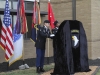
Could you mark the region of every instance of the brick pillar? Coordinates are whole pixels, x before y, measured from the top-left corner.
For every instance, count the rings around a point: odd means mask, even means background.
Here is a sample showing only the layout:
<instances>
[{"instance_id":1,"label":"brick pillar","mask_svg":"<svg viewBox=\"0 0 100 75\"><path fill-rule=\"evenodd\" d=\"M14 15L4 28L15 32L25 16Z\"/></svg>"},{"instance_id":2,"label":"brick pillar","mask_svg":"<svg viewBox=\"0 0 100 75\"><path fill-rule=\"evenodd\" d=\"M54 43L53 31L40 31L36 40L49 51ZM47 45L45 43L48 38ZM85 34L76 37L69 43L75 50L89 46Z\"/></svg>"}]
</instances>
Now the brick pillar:
<instances>
[{"instance_id":1,"label":"brick pillar","mask_svg":"<svg viewBox=\"0 0 100 75\"><path fill-rule=\"evenodd\" d=\"M88 44L88 55L90 59L91 57L91 0L76 0L76 19L82 22L83 24L83 26L85 30L87 36Z\"/></svg>"},{"instance_id":2,"label":"brick pillar","mask_svg":"<svg viewBox=\"0 0 100 75\"><path fill-rule=\"evenodd\" d=\"M80 20L82 22L85 29L88 41L88 54L90 59L98 59L96 58L100 57L100 15L99 17L100 13L100 3L99 5L100 1L98 0L80 0L82 1L77 0L76 5L76 16L77 20Z\"/></svg>"},{"instance_id":3,"label":"brick pillar","mask_svg":"<svg viewBox=\"0 0 100 75\"><path fill-rule=\"evenodd\" d=\"M91 56L92 54L91 58L93 59L97 59L96 58L100 57L100 0L91 0Z\"/></svg>"}]
</instances>

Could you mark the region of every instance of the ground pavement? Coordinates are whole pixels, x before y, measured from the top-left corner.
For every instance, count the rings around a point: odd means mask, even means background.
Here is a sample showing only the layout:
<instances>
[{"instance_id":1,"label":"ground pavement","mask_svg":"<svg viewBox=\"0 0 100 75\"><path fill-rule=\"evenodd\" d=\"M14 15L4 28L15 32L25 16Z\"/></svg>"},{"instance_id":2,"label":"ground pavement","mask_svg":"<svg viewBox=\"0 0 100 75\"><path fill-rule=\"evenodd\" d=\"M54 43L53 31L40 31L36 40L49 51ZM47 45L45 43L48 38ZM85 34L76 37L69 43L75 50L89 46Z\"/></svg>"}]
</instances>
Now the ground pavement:
<instances>
[{"instance_id":1,"label":"ground pavement","mask_svg":"<svg viewBox=\"0 0 100 75\"><path fill-rule=\"evenodd\" d=\"M73 75L95 75L95 73L98 68L98 66L90 66L91 71L89 72L82 72L76 73ZM53 69L49 71L42 74L40 75L50 75L51 72L52 74L53 70Z\"/></svg>"}]
</instances>

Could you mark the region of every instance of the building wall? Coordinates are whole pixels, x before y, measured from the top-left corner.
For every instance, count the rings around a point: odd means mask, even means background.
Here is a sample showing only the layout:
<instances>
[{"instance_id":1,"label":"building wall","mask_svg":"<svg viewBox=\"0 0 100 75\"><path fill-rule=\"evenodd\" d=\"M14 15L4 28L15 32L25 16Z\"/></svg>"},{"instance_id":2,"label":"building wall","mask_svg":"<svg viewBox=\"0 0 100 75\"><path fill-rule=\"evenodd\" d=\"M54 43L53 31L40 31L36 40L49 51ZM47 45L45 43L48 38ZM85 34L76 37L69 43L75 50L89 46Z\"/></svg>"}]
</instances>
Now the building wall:
<instances>
[{"instance_id":1,"label":"building wall","mask_svg":"<svg viewBox=\"0 0 100 75\"><path fill-rule=\"evenodd\" d=\"M100 3L99 5L100 1L100 0L91 0L91 40L92 38L91 45L91 56L92 54L91 58L95 59L99 57L100 59Z\"/></svg>"},{"instance_id":2,"label":"building wall","mask_svg":"<svg viewBox=\"0 0 100 75\"><path fill-rule=\"evenodd\" d=\"M0 47L0 63L4 62L5 60L4 53L4 49L3 51Z\"/></svg>"},{"instance_id":3,"label":"building wall","mask_svg":"<svg viewBox=\"0 0 100 75\"><path fill-rule=\"evenodd\" d=\"M91 44L91 39L92 41L91 37L92 39L91 34L91 0L76 0L76 19L82 22L83 24L83 26L86 32L88 43L88 54L89 58L92 58L92 56L91 53L92 55L91 49L92 45ZM54 12L55 17L60 23L64 20L66 19L67 20L72 20L72 16L73 18L72 13L72 1L70 0L60 0L58 3L58 0L51 0L51 4ZM41 6L41 10L46 11L47 11L47 5L48 1L46 0L42 0L40 6ZM46 16L45 18L47 18Z\"/></svg>"},{"instance_id":4,"label":"building wall","mask_svg":"<svg viewBox=\"0 0 100 75\"><path fill-rule=\"evenodd\" d=\"M55 0L50 0L51 6L52 6L55 18L57 20L61 23L63 20L72 20L72 1L70 0L59 0L61 1ZM43 11L47 11L48 7L47 9L48 4L47 6L48 0L40 0L40 10ZM44 18L47 19L47 16Z\"/></svg>"},{"instance_id":5,"label":"building wall","mask_svg":"<svg viewBox=\"0 0 100 75\"><path fill-rule=\"evenodd\" d=\"M99 14L100 10L99 7L100 9L100 3L99 5L100 1L98 0L77 0L76 5L76 19L81 21L83 24L84 28L86 32L88 43L88 54L90 59L98 59L96 58L100 57L100 45L99 47L100 41L100 31L99 33L100 29L100 20L99 22L100 18L100 15L99 17L100 13Z\"/></svg>"},{"instance_id":6,"label":"building wall","mask_svg":"<svg viewBox=\"0 0 100 75\"><path fill-rule=\"evenodd\" d=\"M100 45L99 47L100 41L100 33L99 31L100 27L99 23L100 25L100 16L98 15L100 15L99 11L100 13L100 3L99 5L100 1L98 0L76 0L76 19L82 22L83 24L83 26L86 32L88 43L88 53L89 59L97 59L95 58L99 57L100 53L99 48L100 50ZM53 10L56 20L57 20L61 23L64 20L72 20L72 0L60 0L58 3L58 0L51 0L51 3ZM36 56L36 51L34 45L34 44L31 40L27 39L27 41L25 38L24 43L24 59L33 58L37 57ZM52 40L50 38L49 41L49 45L48 42L48 38L46 44L46 48L45 57L51 56L49 57L53 56ZM48 1L46 0L40 0L40 10L43 11L47 11L47 10L48 4L47 6ZM5 62L4 57L4 51L0 49L0 63ZM43 25L43 21L46 19L47 19L48 16L46 15L41 17L42 19L42 23ZM27 16L28 21L28 25L32 25L30 24L32 23L30 19L32 18L28 17ZM49 48L49 52L48 50Z\"/></svg>"},{"instance_id":7,"label":"building wall","mask_svg":"<svg viewBox=\"0 0 100 75\"><path fill-rule=\"evenodd\" d=\"M51 3L55 17L60 23L64 20L66 19L71 20L72 18L72 2L69 0L63 0L59 2L57 1L59 0L51 0ZM29 40L25 40L24 46L25 44L24 48L25 46L24 50L25 54L24 58L26 59L29 58L35 58L36 56L36 51L34 45L34 43L33 42ZM53 56L53 50L52 43L52 39L49 39L49 42L48 40L47 38L46 47L45 57L49 57ZM46 0L40 0L40 10L42 11L46 11L47 13L48 1ZM49 18L48 17L46 14L45 16L41 16L42 21L42 25L43 25L43 21ZM31 22L32 21L28 21L28 24L31 24ZM29 20L31 19L27 17L28 19Z\"/></svg>"},{"instance_id":8,"label":"building wall","mask_svg":"<svg viewBox=\"0 0 100 75\"><path fill-rule=\"evenodd\" d=\"M71 21L72 17L72 2L69 0L61 0L59 3L58 0L51 0L51 3L55 17L60 23L64 20L66 19L70 19ZM35 45L34 42L30 41L32 40L27 39L27 41L25 38L24 43L24 54L23 52L24 55L22 59L25 58L23 59L34 58L36 57L36 50L34 46ZM53 56L53 54L52 41L53 40L49 39L49 43L48 45L48 40L47 38L46 47L45 57L49 57ZM41 0L43 1L39 0L41 1L40 4L40 10L43 11L47 11L48 7L47 9L48 5L48 1L46 0ZM2 57L0 57L0 63L5 62L4 55L5 54L4 51L0 49L0 55L2 55ZM30 26L32 22L30 19L31 19L31 16L27 16L27 19L29 27L30 27ZM48 17L46 14L45 16L41 16L42 21L42 25L43 25L43 21L46 19L49 19L46 17Z\"/></svg>"},{"instance_id":9,"label":"building wall","mask_svg":"<svg viewBox=\"0 0 100 75\"><path fill-rule=\"evenodd\" d=\"M91 39L92 41L91 36L91 0L76 0L76 19L82 22L83 24L83 26L85 30L87 38L88 44L88 55L90 59L91 57Z\"/></svg>"}]
</instances>

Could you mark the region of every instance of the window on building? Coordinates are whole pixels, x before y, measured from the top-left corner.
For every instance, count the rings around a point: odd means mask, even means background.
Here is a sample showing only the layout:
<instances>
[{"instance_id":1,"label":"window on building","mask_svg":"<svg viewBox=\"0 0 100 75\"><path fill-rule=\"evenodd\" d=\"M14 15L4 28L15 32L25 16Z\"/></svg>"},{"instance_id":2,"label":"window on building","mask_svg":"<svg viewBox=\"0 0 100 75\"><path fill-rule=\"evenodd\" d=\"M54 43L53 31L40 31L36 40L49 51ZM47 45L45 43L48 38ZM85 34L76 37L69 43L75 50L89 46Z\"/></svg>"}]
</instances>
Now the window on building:
<instances>
[{"instance_id":1,"label":"window on building","mask_svg":"<svg viewBox=\"0 0 100 75\"><path fill-rule=\"evenodd\" d=\"M32 18L32 12L31 15L26 15L27 23L28 28L28 32L24 35L25 39L30 38L31 34ZM25 4L24 2L25 6L25 10L29 11L33 11L33 8L34 0L25 0ZM10 9L14 9L14 13L17 12L17 0L9 0L9 7ZM13 10L11 14L11 20L13 22L11 22L14 29L16 23L17 15L13 14ZM4 9L5 8L5 4L6 0L0 0L0 4L1 2L0 7L0 8ZM4 13L0 14L0 16L3 23L3 19ZM15 10L16 10L16 11L15 12ZM27 14L27 13L26 12L26 14Z\"/></svg>"},{"instance_id":2,"label":"window on building","mask_svg":"<svg viewBox=\"0 0 100 75\"><path fill-rule=\"evenodd\" d=\"M0 0L0 8L5 8L5 4L6 0L4 1L2 1ZM9 1L9 7L11 10L11 1Z\"/></svg>"},{"instance_id":3,"label":"window on building","mask_svg":"<svg viewBox=\"0 0 100 75\"><path fill-rule=\"evenodd\" d=\"M34 2L25 2L26 6L25 4L25 9L28 10L33 10L33 8Z\"/></svg>"},{"instance_id":4,"label":"window on building","mask_svg":"<svg viewBox=\"0 0 100 75\"><path fill-rule=\"evenodd\" d=\"M32 21L32 15L30 16L26 16L27 20L28 31L25 35L25 38L30 38L31 34ZM29 10L33 11L33 8L34 2L27 2L29 1L25 2L25 10L28 10L31 11Z\"/></svg>"},{"instance_id":5,"label":"window on building","mask_svg":"<svg viewBox=\"0 0 100 75\"><path fill-rule=\"evenodd\" d=\"M13 1L12 4L12 9L17 9L17 4L18 2L17 1Z\"/></svg>"}]
</instances>

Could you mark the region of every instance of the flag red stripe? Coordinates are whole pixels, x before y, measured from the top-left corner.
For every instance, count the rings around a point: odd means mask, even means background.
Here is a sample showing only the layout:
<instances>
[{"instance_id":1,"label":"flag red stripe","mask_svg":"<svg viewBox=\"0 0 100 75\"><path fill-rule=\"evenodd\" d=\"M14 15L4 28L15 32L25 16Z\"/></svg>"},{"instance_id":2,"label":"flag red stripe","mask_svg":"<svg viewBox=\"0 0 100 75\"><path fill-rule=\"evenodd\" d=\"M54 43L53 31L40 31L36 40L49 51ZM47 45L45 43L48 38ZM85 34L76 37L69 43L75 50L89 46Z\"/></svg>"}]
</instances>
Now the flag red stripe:
<instances>
[{"instance_id":1,"label":"flag red stripe","mask_svg":"<svg viewBox=\"0 0 100 75\"><path fill-rule=\"evenodd\" d=\"M5 50L5 46L1 41L0 43L1 47Z\"/></svg>"},{"instance_id":2,"label":"flag red stripe","mask_svg":"<svg viewBox=\"0 0 100 75\"><path fill-rule=\"evenodd\" d=\"M11 57L12 55L11 51L8 46L9 45L6 45L6 49L10 55ZM7 55L7 54L6 53L6 55Z\"/></svg>"},{"instance_id":3,"label":"flag red stripe","mask_svg":"<svg viewBox=\"0 0 100 75\"><path fill-rule=\"evenodd\" d=\"M7 30L11 38L12 38L12 33L8 27Z\"/></svg>"},{"instance_id":4,"label":"flag red stripe","mask_svg":"<svg viewBox=\"0 0 100 75\"><path fill-rule=\"evenodd\" d=\"M11 46L12 50L13 50L13 45L12 40L11 42L9 38L10 38L14 39L12 37L12 33L9 28L8 26L7 30L10 36L11 37L6 36L7 41L8 41ZM11 26L10 25L10 27L11 27Z\"/></svg>"},{"instance_id":5,"label":"flag red stripe","mask_svg":"<svg viewBox=\"0 0 100 75\"><path fill-rule=\"evenodd\" d=\"M6 39L2 34L1 36L2 40L1 41L3 40L6 41Z\"/></svg>"},{"instance_id":6,"label":"flag red stripe","mask_svg":"<svg viewBox=\"0 0 100 75\"><path fill-rule=\"evenodd\" d=\"M7 41L8 41L13 51L13 45L11 41L10 42L9 37L7 37Z\"/></svg>"},{"instance_id":7,"label":"flag red stripe","mask_svg":"<svg viewBox=\"0 0 100 75\"><path fill-rule=\"evenodd\" d=\"M9 58L6 53L5 55L5 59L8 60Z\"/></svg>"},{"instance_id":8,"label":"flag red stripe","mask_svg":"<svg viewBox=\"0 0 100 75\"><path fill-rule=\"evenodd\" d=\"M4 24L1 29L1 39L0 43L1 47L5 50L5 44L3 43L6 43L6 39L5 34L6 36L6 30L4 26Z\"/></svg>"},{"instance_id":9,"label":"flag red stripe","mask_svg":"<svg viewBox=\"0 0 100 75\"><path fill-rule=\"evenodd\" d=\"M5 34L6 32L6 30L3 25L2 30Z\"/></svg>"}]
</instances>

